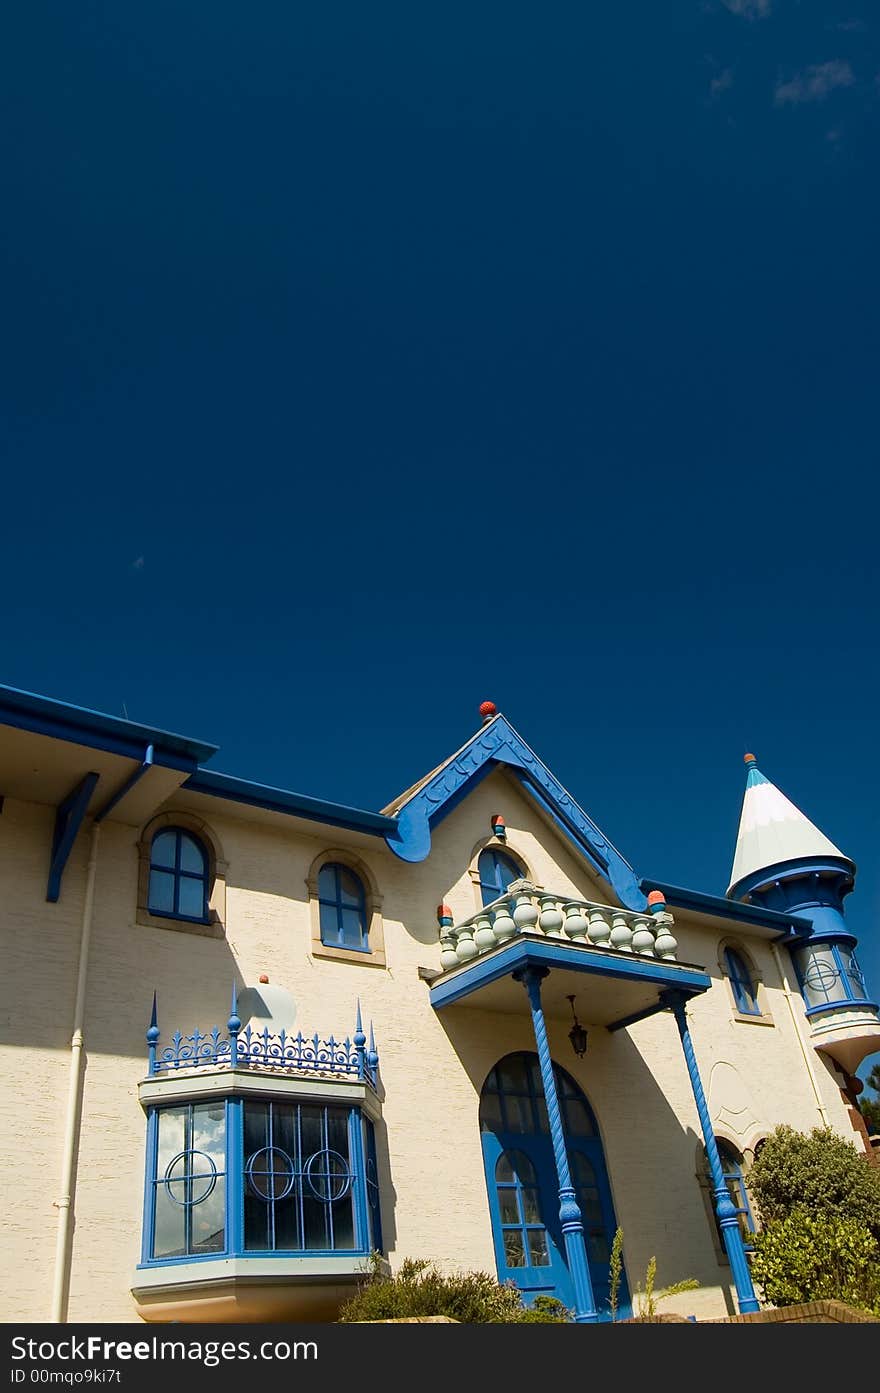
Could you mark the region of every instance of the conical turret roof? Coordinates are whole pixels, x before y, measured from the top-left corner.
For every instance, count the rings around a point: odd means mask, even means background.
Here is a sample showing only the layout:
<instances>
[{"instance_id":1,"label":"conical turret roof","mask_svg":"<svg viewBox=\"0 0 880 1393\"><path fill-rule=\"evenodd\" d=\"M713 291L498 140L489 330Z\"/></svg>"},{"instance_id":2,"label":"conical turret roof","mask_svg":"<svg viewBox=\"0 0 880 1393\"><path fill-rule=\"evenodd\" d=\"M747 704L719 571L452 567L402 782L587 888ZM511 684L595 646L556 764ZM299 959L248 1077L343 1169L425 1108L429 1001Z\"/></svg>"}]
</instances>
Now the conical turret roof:
<instances>
[{"instance_id":1,"label":"conical turret roof","mask_svg":"<svg viewBox=\"0 0 880 1393\"><path fill-rule=\"evenodd\" d=\"M849 860L759 769L754 755L745 755L748 773L728 896L732 894L740 883L758 871L805 858Z\"/></svg>"}]
</instances>

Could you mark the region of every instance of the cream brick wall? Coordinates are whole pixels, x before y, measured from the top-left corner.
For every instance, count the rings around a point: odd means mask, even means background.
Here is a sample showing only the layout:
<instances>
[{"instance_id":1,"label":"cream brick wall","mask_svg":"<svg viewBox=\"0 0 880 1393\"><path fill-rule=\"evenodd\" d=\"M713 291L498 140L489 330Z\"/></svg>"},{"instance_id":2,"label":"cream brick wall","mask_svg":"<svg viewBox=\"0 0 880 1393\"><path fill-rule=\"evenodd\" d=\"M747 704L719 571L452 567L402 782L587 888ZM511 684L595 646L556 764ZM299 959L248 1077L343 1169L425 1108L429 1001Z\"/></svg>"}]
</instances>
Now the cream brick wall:
<instances>
[{"instance_id":1,"label":"cream brick wall","mask_svg":"<svg viewBox=\"0 0 880 1393\"><path fill-rule=\"evenodd\" d=\"M145 1071L145 1034L154 987L164 1041L175 1030L226 1024L231 983L253 983L262 971L291 991L299 1006L299 1028L343 1035L353 1029L357 999L375 1023L385 1097L379 1140L384 1233L394 1267L407 1255L432 1257L446 1266L495 1268L477 1118L480 1088L491 1066L508 1051L535 1048L524 994L521 1017L456 1007L435 1015L417 968L439 968L436 905L445 899L459 921L479 905L467 868L475 844L488 834L491 813L506 815L509 847L526 859L534 879L555 891L606 901L610 895L504 774L485 780L435 831L431 856L418 866L402 863L377 839L347 835L382 891L387 968L313 957L305 878L314 857L340 839L331 827L306 836L298 827L235 816L234 804L177 794L167 806L191 807L216 830L228 862L226 939L135 925L138 830L108 821L100 840L85 1026L86 1061L76 1191L69 1320L127 1321L136 1316L129 1291L140 1252L145 1128L136 1088ZM20 1162L3 1170L2 1215L10 1252L0 1274L0 1319L45 1320L49 1314L71 1031L88 834L80 833L57 906L44 901L54 811L8 800L0 820L0 929L4 965L1 1018L6 1083L0 1106L7 1151ZM554 1057L578 1079L598 1115L632 1285L656 1253L660 1284L695 1275L703 1287L687 1297L688 1312L722 1315L733 1306L695 1174L699 1126L674 1019L667 1012L619 1033L591 1028L588 1054L578 1062L569 1049L566 1020L548 1022ZM689 1010L705 1088L721 1119L718 1132L746 1148L781 1120L806 1129L818 1122L817 1108L768 946L743 938L763 974L773 1026L736 1022L717 961L720 933L695 919L681 919L677 931L682 959L704 964L717 981ZM816 1055L817 1072L832 1122L846 1136L853 1134L835 1081Z\"/></svg>"}]
</instances>

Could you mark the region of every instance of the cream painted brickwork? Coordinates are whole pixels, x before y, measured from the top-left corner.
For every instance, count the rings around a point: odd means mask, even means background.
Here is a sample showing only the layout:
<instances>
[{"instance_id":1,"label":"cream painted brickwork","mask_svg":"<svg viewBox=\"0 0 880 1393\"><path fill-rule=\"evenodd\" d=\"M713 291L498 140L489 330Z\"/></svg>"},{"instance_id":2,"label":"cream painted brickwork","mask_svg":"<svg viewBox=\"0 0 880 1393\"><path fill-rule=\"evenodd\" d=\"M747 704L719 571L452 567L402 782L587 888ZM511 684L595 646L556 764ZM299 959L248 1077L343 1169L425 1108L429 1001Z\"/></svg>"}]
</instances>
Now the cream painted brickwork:
<instances>
[{"instance_id":1,"label":"cream painted brickwork","mask_svg":"<svg viewBox=\"0 0 880 1393\"><path fill-rule=\"evenodd\" d=\"M446 1267L495 1269L478 1125L479 1090L491 1066L508 1051L535 1048L524 992L521 1017L459 1006L434 1014L418 968L440 969L436 906L445 900L459 922L478 908L468 866L473 847L488 834L491 813L504 813L510 850L525 858L536 881L553 891L611 903L611 889L588 869L506 775L497 772L480 784L435 831L430 858L418 865L403 864L377 838L253 815L229 802L177 793L164 808L191 808L216 830L228 862L225 940L136 925L138 829L107 821L101 835L85 1024L86 1064L76 1190L69 1320L134 1320L131 1287L140 1253L145 1128L136 1088L146 1069L145 1030L155 987L164 1042L178 1028L225 1026L231 983L255 983L261 971L294 994L302 1031L342 1035L353 1029L357 999L375 1024L385 1102L378 1132L384 1234L393 1268L408 1256L429 1256ZM2 1017L6 1088L0 1104L6 1146L24 1165L4 1168L2 1210L8 1253L0 1278L0 1319L48 1319L57 1217L56 1209L87 838L81 831L56 906L44 902L53 810L7 801L0 819L0 931L4 963ZM614 1034L593 1026L585 1059L572 1056L564 1017L547 1022L554 1058L579 1081L597 1114L633 1287L656 1253L659 1284L697 1276L702 1289L687 1295L687 1311L718 1317L734 1310L727 1267L720 1266L696 1174L701 1134L674 1019L666 1013ZM782 1120L804 1130L820 1119L768 943L678 917L679 959L704 965L715 981L710 992L689 1009L698 1061L720 1134L745 1149ZM387 968L313 957L306 877L317 854L343 839L370 868L382 896ZM773 1026L736 1022L717 960L720 937L741 938L763 975ZM831 1121L846 1136L853 1135L835 1078L817 1056L817 1073Z\"/></svg>"}]
</instances>

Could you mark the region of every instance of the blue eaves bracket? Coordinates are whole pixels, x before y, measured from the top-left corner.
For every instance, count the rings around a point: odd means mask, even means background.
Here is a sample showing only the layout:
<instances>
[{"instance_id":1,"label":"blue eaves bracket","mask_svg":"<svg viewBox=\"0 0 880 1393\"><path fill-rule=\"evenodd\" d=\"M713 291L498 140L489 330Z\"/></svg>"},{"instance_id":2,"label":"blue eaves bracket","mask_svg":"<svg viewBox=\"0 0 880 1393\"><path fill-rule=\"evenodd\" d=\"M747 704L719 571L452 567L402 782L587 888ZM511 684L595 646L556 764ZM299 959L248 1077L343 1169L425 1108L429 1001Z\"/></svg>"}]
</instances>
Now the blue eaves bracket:
<instances>
[{"instance_id":1,"label":"blue eaves bracket","mask_svg":"<svg viewBox=\"0 0 880 1393\"><path fill-rule=\"evenodd\" d=\"M51 859L47 885L46 900L51 903L57 902L60 895L62 877L78 832L99 778L97 773L91 772L86 775L57 808L56 813Z\"/></svg>"}]
</instances>

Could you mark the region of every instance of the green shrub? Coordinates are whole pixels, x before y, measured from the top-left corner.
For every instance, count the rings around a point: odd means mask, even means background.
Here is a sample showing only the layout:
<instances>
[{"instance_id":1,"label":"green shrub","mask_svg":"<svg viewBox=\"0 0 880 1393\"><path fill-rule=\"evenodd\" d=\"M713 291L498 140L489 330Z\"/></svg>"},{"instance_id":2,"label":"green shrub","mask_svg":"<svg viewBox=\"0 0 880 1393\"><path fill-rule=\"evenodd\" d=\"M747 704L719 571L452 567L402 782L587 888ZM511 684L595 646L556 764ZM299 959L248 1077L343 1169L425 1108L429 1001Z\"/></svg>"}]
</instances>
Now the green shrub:
<instances>
[{"instance_id":1,"label":"green shrub","mask_svg":"<svg viewBox=\"0 0 880 1393\"><path fill-rule=\"evenodd\" d=\"M532 1309L525 1308L516 1286L500 1283L487 1272L477 1271L446 1275L426 1260L406 1259L395 1277L382 1276L378 1270L379 1260L374 1256L369 1273L354 1295L341 1307L338 1319L344 1322L383 1320L406 1317L444 1315L463 1323L558 1323L571 1319L567 1310L556 1298L538 1296Z\"/></svg>"},{"instance_id":2,"label":"green shrub","mask_svg":"<svg viewBox=\"0 0 880 1393\"><path fill-rule=\"evenodd\" d=\"M797 1207L784 1217L771 1220L762 1231L755 1235L751 1271L766 1301L776 1306L826 1299L836 1299L880 1315L880 1246L868 1227L856 1219L827 1212L813 1214Z\"/></svg>"},{"instance_id":3,"label":"green shrub","mask_svg":"<svg viewBox=\"0 0 880 1393\"><path fill-rule=\"evenodd\" d=\"M850 1142L829 1129L816 1127L807 1135L782 1125L769 1135L760 1150L749 1173L748 1182L765 1226L776 1220L782 1220L796 1209L818 1216L824 1214L852 1219L867 1227L880 1240L880 1168L869 1165Z\"/></svg>"}]
</instances>

